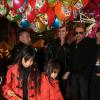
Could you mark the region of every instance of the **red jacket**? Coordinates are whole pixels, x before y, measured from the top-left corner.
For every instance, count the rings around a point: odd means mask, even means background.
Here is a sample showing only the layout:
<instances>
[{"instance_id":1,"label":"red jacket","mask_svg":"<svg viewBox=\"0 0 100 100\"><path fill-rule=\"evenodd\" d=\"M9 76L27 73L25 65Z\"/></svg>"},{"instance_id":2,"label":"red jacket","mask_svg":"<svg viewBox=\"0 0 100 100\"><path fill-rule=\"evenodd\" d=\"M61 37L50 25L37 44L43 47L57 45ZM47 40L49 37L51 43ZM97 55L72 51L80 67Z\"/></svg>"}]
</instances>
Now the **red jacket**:
<instances>
[{"instance_id":1,"label":"red jacket","mask_svg":"<svg viewBox=\"0 0 100 100\"><path fill-rule=\"evenodd\" d=\"M23 98L23 94L22 83L22 79L19 79L18 66L16 63L15 65L14 65L8 69L7 75L6 78L6 83L3 87L3 93L4 97L8 100L20 100L16 97L9 97L7 94L8 90L11 90L20 97ZM28 79L28 100L38 100L36 94L35 96L34 82L35 81L29 81L29 76ZM23 100L22 98L21 100Z\"/></svg>"},{"instance_id":2,"label":"red jacket","mask_svg":"<svg viewBox=\"0 0 100 100\"><path fill-rule=\"evenodd\" d=\"M49 82L48 77L43 73L41 76L41 94L40 95L42 96L38 96L42 98L39 100L64 100L60 90L59 85L57 80L52 80L52 82Z\"/></svg>"}]
</instances>

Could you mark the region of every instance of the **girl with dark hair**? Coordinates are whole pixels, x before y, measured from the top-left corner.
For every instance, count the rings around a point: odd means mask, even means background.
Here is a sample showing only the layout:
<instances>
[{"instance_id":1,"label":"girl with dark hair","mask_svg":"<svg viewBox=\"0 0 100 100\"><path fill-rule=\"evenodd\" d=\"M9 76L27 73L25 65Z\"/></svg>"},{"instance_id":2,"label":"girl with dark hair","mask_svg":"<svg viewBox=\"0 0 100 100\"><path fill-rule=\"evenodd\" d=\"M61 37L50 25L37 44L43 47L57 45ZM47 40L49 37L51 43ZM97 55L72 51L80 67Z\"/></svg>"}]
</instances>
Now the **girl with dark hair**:
<instances>
[{"instance_id":1,"label":"girl with dark hair","mask_svg":"<svg viewBox=\"0 0 100 100\"><path fill-rule=\"evenodd\" d=\"M58 74L60 70L60 65L57 61L53 60L49 60L46 64L45 68L44 69L44 73L42 73L41 78L41 97L40 95L41 99L42 100L64 100L60 90L58 80L56 79Z\"/></svg>"},{"instance_id":2,"label":"girl with dark hair","mask_svg":"<svg viewBox=\"0 0 100 100\"><path fill-rule=\"evenodd\" d=\"M39 74L35 61L35 54L36 54L34 49L32 49L34 48L30 46L26 46L18 56L15 63L17 64L15 64L10 67L9 67L6 78L6 83L3 87L3 93L4 97L8 100L39 100L37 99L37 95L39 92L39 85L40 87L39 82L40 84L39 79Z\"/></svg>"}]
</instances>

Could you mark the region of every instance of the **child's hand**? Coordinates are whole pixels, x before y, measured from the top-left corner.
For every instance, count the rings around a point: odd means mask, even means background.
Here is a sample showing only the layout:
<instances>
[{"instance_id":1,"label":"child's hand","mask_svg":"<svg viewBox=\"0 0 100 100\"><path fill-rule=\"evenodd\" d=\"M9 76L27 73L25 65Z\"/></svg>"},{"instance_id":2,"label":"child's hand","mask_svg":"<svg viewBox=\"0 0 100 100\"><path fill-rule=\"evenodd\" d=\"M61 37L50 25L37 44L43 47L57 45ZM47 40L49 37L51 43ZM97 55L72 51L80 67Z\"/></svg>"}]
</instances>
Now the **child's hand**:
<instances>
[{"instance_id":1,"label":"child's hand","mask_svg":"<svg viewBox=\"0 0 100 100\"><path fill-rule=\"evenodd\" d=\"M64 80L68 79L68 77L70 73L71 72L67 72L63 75L62 79Z\"/></svg>"},{"instance_id":2,"label":"child's hand","mask_svg":"<svg viewBox=\"0 0 100 100\"><path fill-rule=\"evenodd\" d=\"M7 93L7 95L13 97L11 96L15 96L15 93L13 91L9 90Z\"/></svg>"}]
</instances>

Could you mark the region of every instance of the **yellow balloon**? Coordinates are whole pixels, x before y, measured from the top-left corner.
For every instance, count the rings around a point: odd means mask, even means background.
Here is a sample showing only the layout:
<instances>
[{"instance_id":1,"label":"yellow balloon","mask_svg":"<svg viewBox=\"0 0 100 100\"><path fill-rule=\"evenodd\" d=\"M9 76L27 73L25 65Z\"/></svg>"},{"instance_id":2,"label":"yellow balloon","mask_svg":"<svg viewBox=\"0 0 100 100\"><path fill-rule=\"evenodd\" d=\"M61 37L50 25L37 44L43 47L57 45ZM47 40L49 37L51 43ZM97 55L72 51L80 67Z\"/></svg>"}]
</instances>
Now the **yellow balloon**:
<instances>
[{"instance_id":1,"label":"yellow balloon","mask_svg":"<svg viewBox=\"0 0 100 100\"><path fill-rule=\"evenodd\" d=\"M36 20L35 21L31 23L31 28L34 32L38 33L42 33L46 28L46 26L38 19L40 18L36 18Z\"/></svg>"}]
</instances>

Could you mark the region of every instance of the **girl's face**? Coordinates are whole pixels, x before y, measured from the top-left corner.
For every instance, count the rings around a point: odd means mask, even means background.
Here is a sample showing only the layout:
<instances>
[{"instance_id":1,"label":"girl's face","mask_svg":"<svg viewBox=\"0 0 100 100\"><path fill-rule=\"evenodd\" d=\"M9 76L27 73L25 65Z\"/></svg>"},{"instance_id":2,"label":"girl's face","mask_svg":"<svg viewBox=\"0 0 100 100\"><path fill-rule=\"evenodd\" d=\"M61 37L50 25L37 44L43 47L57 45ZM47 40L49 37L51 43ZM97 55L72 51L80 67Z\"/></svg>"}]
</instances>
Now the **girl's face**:
<instances>
[{"instance_id":1,"label":"girl's face","mask_svg":"<svg viewBox=\"0 0 100 100\"><path fill-rule=\"evenodd\" d=\"M31 58L25 61L25 58L23 56L22 61L22 65L26 68L30 67L33 63L33 58Z\"/></svg>"},{"instance_id":2,"label":"girl's face","mask_svg":"<svg viewBox=\"0 0 100 100\"><path fill-rule=\"evenodd\" d=\"M68 30L67 32L66 27L63 27L59 29L59 34L58 34L60 39L64 39L68 33Z\"/></svg>"},{"instance_id":3,"label":"girl's face","mask_svg":"<svg viewBox=\"0 0 100 100\"><path fill-rule=\"evenodd\" d=\"M51 74L51 78L55 79L57 76L59 72L60 71L54 70Z\"/></svg>"}]
</instances>

